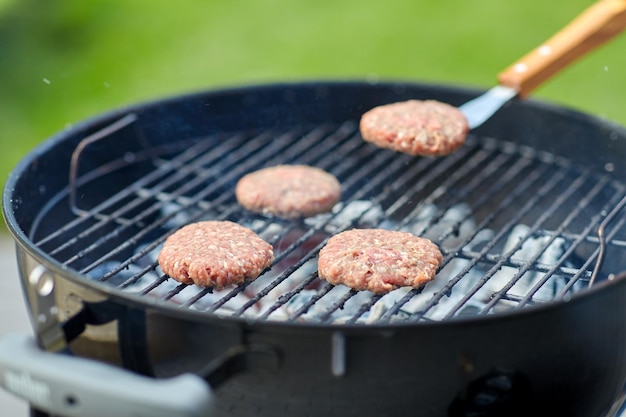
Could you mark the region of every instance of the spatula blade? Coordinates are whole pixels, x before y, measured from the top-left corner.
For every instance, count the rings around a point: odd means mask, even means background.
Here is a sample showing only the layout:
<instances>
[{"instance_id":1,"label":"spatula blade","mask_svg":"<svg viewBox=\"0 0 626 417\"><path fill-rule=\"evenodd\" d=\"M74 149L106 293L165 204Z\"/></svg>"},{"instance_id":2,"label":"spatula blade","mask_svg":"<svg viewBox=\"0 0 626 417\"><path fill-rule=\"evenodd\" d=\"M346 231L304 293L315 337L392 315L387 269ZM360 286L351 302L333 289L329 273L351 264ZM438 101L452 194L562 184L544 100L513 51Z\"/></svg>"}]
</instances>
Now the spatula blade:
<instances>
[{"instance_id":1,"label":"spatula blade","mask_svg":"<svg viewBox=\"0 0 626 417\"><path fill-rule=\"evenodd\" d=\"M499 85L492 88L480 96L467 102L461 106L459 108L467 118L470 129L480 126L505 104L507 102L517 95L517 91L515 89Z\"/></svg>"},{"instance_id":2,"label":"spatula blade","mask_svg":"<svg viewBox=\"0 0 626 417\"><path fill-rule=\"evenodd\" d=\"M460 107L468 120L471 129L481 125L505 103L517 95L522 98L527 96L531 91L554 75L572 62L611 39L626 29L626 0L599 0L584 11L571 22L541 45L533 50L499 74L498 79L499 85L493 88L486 93Z\"/></svg>"}]
</instances>

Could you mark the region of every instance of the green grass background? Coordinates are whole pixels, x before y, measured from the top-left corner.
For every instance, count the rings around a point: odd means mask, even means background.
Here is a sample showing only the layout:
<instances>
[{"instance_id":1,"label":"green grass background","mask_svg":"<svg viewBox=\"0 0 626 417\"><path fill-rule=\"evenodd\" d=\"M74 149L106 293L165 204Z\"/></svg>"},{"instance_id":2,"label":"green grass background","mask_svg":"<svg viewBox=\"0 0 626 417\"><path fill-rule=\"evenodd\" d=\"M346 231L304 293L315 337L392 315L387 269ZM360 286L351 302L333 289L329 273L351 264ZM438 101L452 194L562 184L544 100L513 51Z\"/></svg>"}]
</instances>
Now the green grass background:
<instances>
[{"instance_id":1,"label":"green grass background","mask_svg":"<svg viewBox=\"0 0 626 417\"><path fill-rule=\"evenodd\" d=\"M497 73L549 37L592 3L586 0L451 0L447 1L405 0L370 1L358 0L175 1L151 0L0 0L0 179L2 187L11 168L36 145L69 124L124 105L193 91L226 86L317 79L394 79L485 88L495 85ZM621 36L562 72L532 95L536 98L575 108L626 125L626 35Z\"/></svg>"}]
</instances>

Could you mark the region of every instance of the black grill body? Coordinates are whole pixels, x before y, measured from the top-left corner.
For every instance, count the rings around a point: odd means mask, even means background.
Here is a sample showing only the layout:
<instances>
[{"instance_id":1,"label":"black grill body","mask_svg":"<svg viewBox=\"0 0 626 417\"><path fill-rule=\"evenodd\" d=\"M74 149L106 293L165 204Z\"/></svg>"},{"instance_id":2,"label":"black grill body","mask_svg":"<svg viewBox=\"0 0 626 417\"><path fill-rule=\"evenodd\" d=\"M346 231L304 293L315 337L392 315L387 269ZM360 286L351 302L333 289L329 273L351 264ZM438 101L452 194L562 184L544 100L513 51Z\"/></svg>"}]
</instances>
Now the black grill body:
<instances>
[{"instance_id":1,"label":"black grill body","mask_svg":"<svg viewBox=\"0 0 626 417\"><path fill-rule=\"evenodd\" d=\"M216 387L220 415L424 415L470 415L477 410L485 415L563 411L563 415L600 415L607 412L621 391L626 374L623 260L624 240L622 203L626 174L619 164L626 155L626 132L621 127L572 111L534 102L512 102L470 136L464 149L444 159L417 158L381 150L363 142L357 133L360 115L373 106L408 99L434 99L458 106L479 93L471 90L404 83L325 82L252 87L197 94L124 109L79 124L44 143L19 165L9 180L4 197L5 218L17 241L21 275L41 345L52 350L67 348L75 354L104 360L147 375L166 376L199 371ZM376 316L373 311L388 298L346 291L324 304L337 289L319 280L310 265L327 237L343 229L382 225L399 230L410 226L422 234L431 233L446 257L439 275L461 263L418 309L407 308L428 288L404 292ZM219 293L180 285L160 274L153 255L167 235L186 223L207 218L227 219L249 225L276 247L277 263L263 278L263 286L249 285ZM238 206L232 193L238 178L251 170L280 163L304 163L319 166L338 176L344 189L344 204L329 216L290 222L249 214ZM538 254L521 257L522 243L530 237L542 242ZM519 223L527 226L519 246L507 247L507 238ZM512 275L486 296L480 292L505 269ZM548 262L541 256L557 242L564 248L556 261ZM53 292L37 286L43 270L54 283ZM284 310L307 290L315 293L285 315ZM279 288L281 293L259 313L252 312ZM523 293L515 286L531 274L536 277ZM462 203L461 219L442 223ZM305 268L299 281L285 289L280 286ZM358 216L344 212L351 203L362 208ZM480 230L489 230L491 238L477 242ZM602 239L595 234L604 221L608 226ZM505 381L494 395L492 381ZM481 277L463 287L471 273ZM491 404L478 404L490 392ZM318 307L322 311L312 319L309 313ZM607 244L602 263L600 247ZM474 229L465 230L468 217Z\"/></svg>"}]
</instances>

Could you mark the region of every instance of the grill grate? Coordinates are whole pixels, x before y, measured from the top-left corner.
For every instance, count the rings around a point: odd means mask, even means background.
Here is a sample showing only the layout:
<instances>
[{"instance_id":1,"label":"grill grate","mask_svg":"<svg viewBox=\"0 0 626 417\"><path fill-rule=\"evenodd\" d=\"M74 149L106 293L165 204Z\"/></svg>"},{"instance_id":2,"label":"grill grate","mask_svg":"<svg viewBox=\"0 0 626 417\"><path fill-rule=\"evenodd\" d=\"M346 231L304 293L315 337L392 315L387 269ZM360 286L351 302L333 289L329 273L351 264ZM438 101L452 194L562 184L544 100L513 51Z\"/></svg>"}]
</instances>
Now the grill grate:
<instances>
[{"instance_id":1,"label":"grill grate","mask_svg":"<svg viewBox=\"0 0 626 417\"><path fill-rule=\"evenodd\" d=\"M470 136L464 148L445 158L418 158L379 149L361 140L356 123L222 134L131 154L72 179L70 190L64 190L41 211L33 240L44 252L90 279L185 308L226 316L243 316L250 319L343 324L386 324L401 321L438 321L473 315L483 315L566 298L588 286L600 249L595 230L624 194L624 185L601 173L591 172L560 157L515 144ZM436 279L420 289L399 289L385 295L359 292L319 280L316 271L316 255L330 235L355 227L376 227L408 231L431 239L440 246L445 259ZM275 264L254 282L217 292L177 283L161 273L155 259L165 238L185 223L209 219L232 220L251 228L275 247ZM244 174L262 167L287 163L315 165L334 174L342 182L343 198L333 212L293 222L242 211L234 196L235 182ZM626 252L622 218L607 233L607 242L614 251ZM63 227L46 227L46 219L61 215L69 218ZM119 170L131 179L120 187L111 175ZM88 196L74 202L74 195Z\"/></svg>"}]
</instances>

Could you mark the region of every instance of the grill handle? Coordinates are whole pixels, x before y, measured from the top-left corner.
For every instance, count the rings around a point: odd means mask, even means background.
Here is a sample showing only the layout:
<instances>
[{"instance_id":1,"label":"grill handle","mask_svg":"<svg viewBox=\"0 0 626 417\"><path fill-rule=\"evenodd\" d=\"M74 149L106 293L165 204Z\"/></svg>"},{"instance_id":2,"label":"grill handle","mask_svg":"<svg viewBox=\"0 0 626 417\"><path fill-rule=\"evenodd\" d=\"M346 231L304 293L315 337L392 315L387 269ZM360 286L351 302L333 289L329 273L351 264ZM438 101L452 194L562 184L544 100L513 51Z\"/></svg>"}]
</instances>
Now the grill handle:
<instances>
[{"instance_id":1,"label":"grill handle","mask_svg":"<svg viewBox=\"0 0 626 417\"><path fill-rule=\"evenodd\" d=\"M174 415L184 417L198 417L211 415L213 400L212 391L208 385L201 377L191 374L185 374L167 379L157 379L141 376L113 366L92 360L43 351L37 345L33 337L23 334L7 334L0 337L0 385L6 390L26 400L36 408L54 415L86 415L94 417L108 417L113 415L119 417L170 417Z\"/></svg>"}]
</instances>

